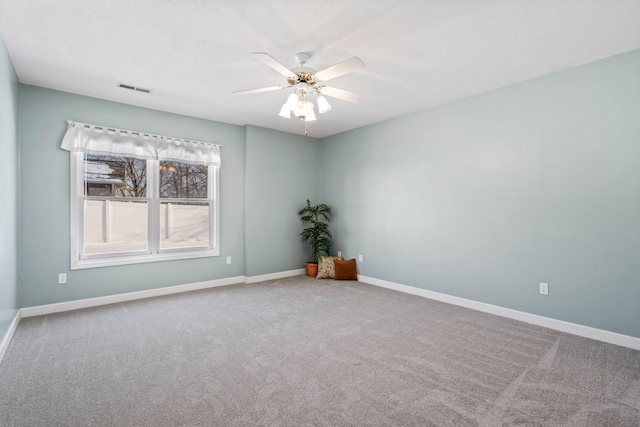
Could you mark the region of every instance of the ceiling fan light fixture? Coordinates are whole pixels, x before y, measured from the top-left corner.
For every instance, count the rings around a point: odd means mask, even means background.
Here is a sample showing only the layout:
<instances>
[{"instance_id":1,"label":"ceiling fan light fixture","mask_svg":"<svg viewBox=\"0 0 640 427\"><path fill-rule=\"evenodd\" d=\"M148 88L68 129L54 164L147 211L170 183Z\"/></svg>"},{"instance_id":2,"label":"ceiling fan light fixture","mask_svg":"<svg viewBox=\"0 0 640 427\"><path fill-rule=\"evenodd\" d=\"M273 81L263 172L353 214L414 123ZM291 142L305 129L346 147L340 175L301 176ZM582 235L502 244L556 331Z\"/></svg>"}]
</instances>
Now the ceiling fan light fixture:
<instances>
[{"instance_id":1,"label":"ceiling fan light fixture","mask_svg":"<svg viewBox=\"0 0 640 427\"><path fill-rule=\"evenodd\" d=\"M290 119L291 114L291 110L287 104L286 102L282 107L280 112L278 115L284 118Z\"/></svg>"},{"instance_id":2,"label":"ceiling fan light fixture","mask_svg":"<svg viewBox=\"0 0 640 427\"><path fill-rule=\"evenodd\" d=\"M325 86L324 82L352 72L365 66L364 62L355 56L318 72L314 68L305 67L310 57L308 53L300 53L295 56L298 67L289 69L266 52L253 52L254 56L266 65L285 77L288 84L232 92L239 95L267 92L283 89L287 89L291 91L288 96L278 115L284 118L291 118L291 113L304 122L317 120L315 109L316 104L311 102L311 95L315 94L319 113L323 114L333 109L324 95L354 103L360 102L363 97L355 93L340 89ZM304 135L308 134L306 126Z\"/></svg>"},{"instance_id":3,"label":"ceiling fan light fixture","mask_svg":"<svg viewBox=\"0 0 640 427\"><path fill-rule=\"evenodd\" d=\"M320 115L321 114L323 114L331 110L331 106L328 102L324 96L320 95L317 98L317 103Z\"/></svg>"}]
</instances>

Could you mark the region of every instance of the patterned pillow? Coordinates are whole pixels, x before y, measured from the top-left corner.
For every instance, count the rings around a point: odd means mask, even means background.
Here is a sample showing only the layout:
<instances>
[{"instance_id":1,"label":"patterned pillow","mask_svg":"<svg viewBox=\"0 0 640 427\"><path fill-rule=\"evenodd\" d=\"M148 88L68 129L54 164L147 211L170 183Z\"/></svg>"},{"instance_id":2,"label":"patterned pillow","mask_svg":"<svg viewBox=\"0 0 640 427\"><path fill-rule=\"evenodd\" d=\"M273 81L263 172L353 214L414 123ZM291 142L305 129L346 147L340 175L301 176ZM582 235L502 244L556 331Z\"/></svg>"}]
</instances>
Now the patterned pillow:
<instances>
[{"instance_id":1,"label":"patterned pillow","mask_svg":"<svg viewBox=\"0 0 640 427\"><path fill-rule=\"evenodd\" d=\"M342 257L324 256L319 257L319 258L317 279L333 279L335 275L335 269L334 260L342 260Z\"/></svg>"}]
</instances>

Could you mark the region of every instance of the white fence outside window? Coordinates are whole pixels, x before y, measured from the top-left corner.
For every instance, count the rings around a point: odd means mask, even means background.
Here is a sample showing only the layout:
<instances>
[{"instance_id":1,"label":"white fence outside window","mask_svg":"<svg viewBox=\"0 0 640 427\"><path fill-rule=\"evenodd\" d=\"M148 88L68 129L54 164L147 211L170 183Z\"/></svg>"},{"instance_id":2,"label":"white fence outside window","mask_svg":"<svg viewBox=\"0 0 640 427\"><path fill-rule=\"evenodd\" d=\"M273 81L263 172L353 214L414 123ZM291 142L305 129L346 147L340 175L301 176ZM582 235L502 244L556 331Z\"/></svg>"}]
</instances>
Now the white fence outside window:
<instances>
[{"instance_id":1,"label":"white fence outside window","mask_svg":"<svg viewBox=\"0 0 640 427\"><path fill-rule=\"evenodd\" d=\"M84 240L86 249L92 248L87 252L105 252L107 246L118 246L138 242L145 242L145 248L147 237L148 203L138 202L103 200L85 200L85 207ZM162 202L160 206L160 235L162 248L173 248L199 246L209 246L209 206L204 205L175 204Z\"/></svg>"}]
</instances>

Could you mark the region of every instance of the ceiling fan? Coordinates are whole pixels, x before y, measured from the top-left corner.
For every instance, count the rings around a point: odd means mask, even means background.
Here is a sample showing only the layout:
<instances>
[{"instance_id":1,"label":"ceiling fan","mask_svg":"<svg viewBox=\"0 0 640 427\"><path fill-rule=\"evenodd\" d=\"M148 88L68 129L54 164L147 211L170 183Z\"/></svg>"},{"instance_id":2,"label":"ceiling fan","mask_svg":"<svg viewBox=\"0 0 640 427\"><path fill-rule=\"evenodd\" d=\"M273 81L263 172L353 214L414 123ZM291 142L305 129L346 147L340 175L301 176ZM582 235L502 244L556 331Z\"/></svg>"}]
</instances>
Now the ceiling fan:
<instances>
[{"instance_id":1,"label":"ceiling fan","mask_svg":"<svg viewBox=\"0 0 640 427\"><path fill-rule=\"evenodd\" d=\"M287 78L287 84L233 92L234 94L243 95L285 89L293 89L287 100L281 109L279 116L290 119L291 114L306 122L316 120L313 103L308 100L311 95L315 94L319 113L323 114L330 110L331 106L324 96L332 97L354 103L362 102L363 96L346 90L325 86L324 82L365 67L364 62L356 56L317 72L313 69L305 66L310 57L308 53L297 53L295 58L299 66L290 70L281 63L265 52L256 52L252 55Z\"/></svg>"}]
</instances>

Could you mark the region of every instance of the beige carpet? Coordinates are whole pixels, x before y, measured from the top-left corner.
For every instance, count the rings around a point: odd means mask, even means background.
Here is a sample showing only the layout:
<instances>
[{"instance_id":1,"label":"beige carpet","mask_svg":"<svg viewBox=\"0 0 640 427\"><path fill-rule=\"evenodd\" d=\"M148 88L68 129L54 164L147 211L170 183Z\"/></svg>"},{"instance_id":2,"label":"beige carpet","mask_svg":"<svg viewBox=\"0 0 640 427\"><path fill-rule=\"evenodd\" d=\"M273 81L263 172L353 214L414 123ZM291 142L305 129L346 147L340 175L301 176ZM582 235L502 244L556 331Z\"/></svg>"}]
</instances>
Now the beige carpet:
<instances>
[{"instance_id":1,"label":"beige carpet","mask_svg":"<svg viewBox=\"0 0 640 427\"><path fill-rule=\"evenodd\" d=\"M249 285L237 285L22 320L0 367L0 425L5 426L529 426L640 426L640 352L356 282L321 281L301 276Z\"/></svg>"}]
</instances>

